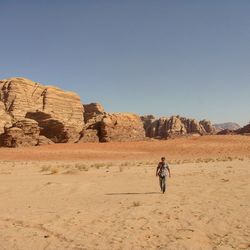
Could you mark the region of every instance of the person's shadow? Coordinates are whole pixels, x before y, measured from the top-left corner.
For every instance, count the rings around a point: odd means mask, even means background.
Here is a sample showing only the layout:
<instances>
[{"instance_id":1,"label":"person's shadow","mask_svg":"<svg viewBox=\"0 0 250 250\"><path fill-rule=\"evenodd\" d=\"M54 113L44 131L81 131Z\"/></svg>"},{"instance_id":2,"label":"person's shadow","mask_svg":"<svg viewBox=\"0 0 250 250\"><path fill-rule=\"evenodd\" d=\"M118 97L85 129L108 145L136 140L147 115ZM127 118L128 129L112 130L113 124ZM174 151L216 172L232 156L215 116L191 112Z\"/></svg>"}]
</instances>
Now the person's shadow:
<instances>
[{"instance_id":1,"label":"person's shadow","mask_svg":"<svg viewBox=\"0 0 250 250\"><path fill-rule=\"evenodd\" d=\"M161 192L127 192L123 193L107 193L104 195L148 195L161 194Z\"/></svg>"}]
</instances>

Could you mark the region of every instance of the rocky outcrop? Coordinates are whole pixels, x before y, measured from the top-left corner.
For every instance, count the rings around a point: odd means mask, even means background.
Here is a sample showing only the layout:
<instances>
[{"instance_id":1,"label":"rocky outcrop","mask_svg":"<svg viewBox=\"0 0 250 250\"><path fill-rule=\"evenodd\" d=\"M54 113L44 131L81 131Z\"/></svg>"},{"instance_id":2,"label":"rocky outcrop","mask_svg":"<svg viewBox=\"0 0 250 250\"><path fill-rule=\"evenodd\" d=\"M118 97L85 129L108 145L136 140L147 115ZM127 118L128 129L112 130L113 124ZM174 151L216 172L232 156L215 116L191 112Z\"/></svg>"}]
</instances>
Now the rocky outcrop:
<instances>
[{"instance_id":1,"label":"rocky outcrop","mask_svg":"<svg viewBox=\"0 0 250 250\"><path fill-rule=\"evenodd\" d=\"M91 104L87 104L83 105L84 111L84 119L86 124L89 120L98 118L98 117L103 115L105 113L104 109L102 105L98 103L89 103Z\"/></svg>"},{"instance_id":2,"label":"rocky outcrop","mask_svg":"<svg viewBox=\"0 0 250 250\"><path fill-rule=\"evenodd\" d=\"M40 134L46 137L52 141L56 143L75 142L79 140L80 134L80 133L72 123L66 123L58 117L41 111L36 111L38 112L27 112L26 117L34 120L37 121L40 128Z\"/></svg>"},{"instance_id":3,"label":"rocky outcrop","mask_svg":"<svg viewBox=\"0 0 250 250\"><path fill-rule=\"evenodd\" d=\"M210 134L214 134L216 131L215 127L212 125L211 121L205 120L200 121L199 123L204 129L205 133Z\"/></svg>"},{"instance_id":4,"label":"rocky outcrop","mask_svg":"<svg viewBox=\"0 0 250 250\"><path fill-rule=\"evenodd\" d=\"M250 132L250 122L249 124L235 131L239 134L248 134L249 136Z\"/></svg>"},{"instance_id":5,"label":"rocky outcrop","mask_svg":"<svg viewBox=\"0 0 250 250\"><path fill-rule=\"evenodd\" d=\"M99 137L101 142L120 141L137 141L144 140L145 138L145 132L143 127L143 123L138 115L129 113L114 113L112 114L106 114L100 123L100 133Z\"/></svg>"},{"instance_id":6,"label":"rocky outcrop","mask_svg":"<svg viewBox=\"0 0 250 250\"><path fill-rule=\"evenodd\" d=\"M164 117L162 117L158 119L156 119L152 116L144 116L140 118L143 121L146 134L147 137L160 139L164 139L176 137L185 135L190 134L200 134L198 135L210 134L214 133L214 129L210 121L204 120L203 120L199 122L198 121L194 119L190 119L178 116Z\"/></svg>"},{"instance_id":7,"label":"rocky outcrop","mask_svg":"<svg viewBox=\"0 0 250 250\"><path fill-rule=\"evenodd\" d=\"M56 143L81 142L137 141L144 140L147 137L161 139L171 138L191 134L196 134L201 135L214 133L214 128L209 121L205 120L199 121L178 116L164 117L157 119L152 115L140 117L137 115L129 113L116 113L110 114L105 112L101 104L97 103L86 104L82 105L79 96L71 92L67 92L55 87L43 85L24 78L12 78L0 81L0 145L10 147L16 147L28 145L42 145Z\"/></svg>"},{"instance_id":8,"label":"rocky outcrop","mask_svg":"<svg viewBox=\"0 0 250 250\"><path fill-rule=\"evenodd\" d=\"M83 108L79 96L71 92L66 92L58 88L50 86L46 86L24 78L12 78L0 81L0 117L5 115L5 117L0 124L0 133L3 132L3 128L11 119L11 123L27 117L28 118L33 119L37 121L41 130L41 134L54 141L55 142L76 142L79 138L84 125ZM41 118L41 113L44 116Z\"/></svg>"},{"instance_id":9,"label":"rocky outcrop","mask_svg":"<svg viewBox=\"0 0 250 250\"><path fill-rule=\"evenodd\" d=\"M11 126L12 122L12 117L5 111L5 107L4 103L0 101L0 136L3 132L4 134L4 127L7 126Z\"/></svg>"},{"instance_id":10,"label":"rocky outcrop","mask_svg":"<svg viewBox=\"0 0 250 250\"><path fill-rule=\"evenodd\" d=\"M235 135L238 133L234 130L233 130L226 129L222 130L218 132L217 131L217 135Z\"/></svg>"},{"instance_id":11,"label":"rocky outcrop","mask_svg":"<svg viewBox=\"0 0 250 250\"><path fill-rule=\"evenodd\" d=\"M41 135L40 135L38 139L38 144L36 144L40 146L43 145L50 145L55 143L46 137Z\"/></svg>"},{"instance_id":12,"label":"rocky outcrop","mask_svg":"<svg viewBox=\"0 0 250 250\"><path fill-rule=\"evenodd\" d=\"M98 103L91 103L89 104L85 104L83 105L84 109L84 118L85 124L83 129L81 132L81 134L79 142L99 142L100 125L102 120L105 115L106 114L102 105Z\"/></svg>"},{"instance_id":13,"label":"rocky outcrop","mask_svg":"<svg viewBox=\"0 0 250 250\"><path fill-rule=\"evenodd\" d=\"M91 142L99 142L98 129L86 129L81 132L81 136L78 142L78 143Z\"/></svg>"},{"instance_id":14,"label":"rocky outcrop","mask_svg":"<svg viewBox=\"0 0 250 250\"><path fill-rule=\"evenodd\" d=\"M4 133L0 136L1 146L10 147L32 146L34 146L38 145L39 140L39 136L40 130L37 122L31 119L23 119L16 122L10 127L5 127L5 129Z\"/></svg>"}]
</instances>

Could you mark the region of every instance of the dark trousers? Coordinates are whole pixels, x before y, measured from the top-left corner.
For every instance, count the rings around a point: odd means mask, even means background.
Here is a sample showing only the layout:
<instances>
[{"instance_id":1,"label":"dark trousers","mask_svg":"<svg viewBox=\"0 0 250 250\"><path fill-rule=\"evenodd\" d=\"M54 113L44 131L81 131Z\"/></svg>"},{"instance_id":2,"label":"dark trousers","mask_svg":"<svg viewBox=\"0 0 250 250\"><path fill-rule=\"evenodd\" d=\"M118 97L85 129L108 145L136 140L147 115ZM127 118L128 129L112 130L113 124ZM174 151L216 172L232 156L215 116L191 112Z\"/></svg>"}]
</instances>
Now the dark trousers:
<instances>
[{"instance_id":1,"label":"dark trousers","mask_svg":"<svg viewBox=\"0 0 250 250\"><path fill-rule=\"evenodd\" d=\"M160 187L162 192L165 193L166 185L166 177L164 176L159 176L159 181Z\"/></svg>"}]
</instances>

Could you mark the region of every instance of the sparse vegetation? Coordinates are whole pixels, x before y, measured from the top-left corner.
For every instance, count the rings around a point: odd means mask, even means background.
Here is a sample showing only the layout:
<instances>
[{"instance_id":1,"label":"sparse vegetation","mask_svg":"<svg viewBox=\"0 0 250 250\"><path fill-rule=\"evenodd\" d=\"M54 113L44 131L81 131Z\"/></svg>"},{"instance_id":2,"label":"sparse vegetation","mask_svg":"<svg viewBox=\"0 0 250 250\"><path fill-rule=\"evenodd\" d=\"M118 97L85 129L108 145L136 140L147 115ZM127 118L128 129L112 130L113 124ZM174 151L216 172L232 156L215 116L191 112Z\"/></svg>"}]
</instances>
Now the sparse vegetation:
<instances>
[{"instance_id":1,"label":"sparse vegetation","mask_svg":"<svg viewBox=\"0 0 250 250\"><path fill-rule=\"evenodd\" d=\"M140 205L142 204L138 201L134 201L132 205L134 207L142 206Z\"/></svg>"},{"instance_id":2,"label":"sparse vegetation","mask_svg":"<svg viewBox=\"0 0 250 250\"><path fill-rule=\"evenodd\" d=\"M98 169L102 167L105 167L105 163L95 163L93 164L89 167L93 167L97 169Z\"/></svg>"},{"instance_id":3,"label":"sparse vegetation","mask_svg":"<svg viewBox=\"0 0 250 250\"><path fill-rule=\"evenodd\" d=\"M130 166L130 162L124 162L120 164L121 167L126 166Z\"/></svg>"},{"instance_id":4,"label":"sparse vegetation","mask_svg":"<svg viewBox=\"0 0 250 250\"><path fill-rule=\"evenodd\" d=\"M42 165L41 172L45 172L50 170L50 166L44 165L43 167Z\"/></svg>"},{"instance_id":5,"label":"sparse vegetation","mask_svg":"<svg viewBox=\"0 0 250 250\"><path fill-rule=\"evenodd\" d=\"M87 165L82 163L83 164L77 163L75 164L75 168L81 171L88 171L89 169Z\"/></svg>"},{"instance_id":6,"label":"sparse vegetation","mask_svg":"<svg viewBox=\"0 0 250 250\"><path fill-rule=\"evenodd\" d=\"M57 174L59 171L60 170L56 167L52 167L50 170L50 173L53 174Z\"/></svg>"}]
</instances>

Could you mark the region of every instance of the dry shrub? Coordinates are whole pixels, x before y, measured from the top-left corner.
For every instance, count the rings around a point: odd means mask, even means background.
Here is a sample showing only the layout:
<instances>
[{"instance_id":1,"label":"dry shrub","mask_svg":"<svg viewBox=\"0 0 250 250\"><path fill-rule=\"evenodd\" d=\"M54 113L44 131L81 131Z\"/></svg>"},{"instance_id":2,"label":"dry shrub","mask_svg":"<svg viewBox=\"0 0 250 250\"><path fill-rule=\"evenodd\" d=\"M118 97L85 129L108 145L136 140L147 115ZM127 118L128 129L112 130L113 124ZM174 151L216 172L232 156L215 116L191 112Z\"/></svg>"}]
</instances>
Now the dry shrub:
<instances>
[{"instance_id":1,"label":"dry shrub","mask_svg":"<svg viewBox=\"0 0 250 250\"><path fill-rule=\"evenodd\" d=\"M102 167L105 167L105 163L94 163L96 164L92 164L91 167L96 167L94 168L98 169Z\"/></svg>"},{"instance_id":2,"label":"dry shrub","mask_svg":"<svg viewBox=\"0 0 250 250\"><path fill-rule=\"evenodd\" d=\"M126 166L130 166L130 162L124 162L120 164L121 167Z\"/></svg>"},{"instance_id":3,"label":"dry shrub","mask_svg":"<svg viewBox=\"0 0 250 250\"><path fill-rule=\"evenodd\" d=\"M142 204L138 201L134 201L132 205L134 207L142 206L140 205Z\"/></svg>"},{"instance_id":4,"label":"dry shrub","mask_svg":"<svg viewBox=\"0 0 250 250\"><path fill-rule=\"evenodd\" d=\"M50 170L50 174L57 174L59 171L58 167L52 167Z\"/></svg>"},{"instance_id":5,"label":"dry shrub","mask_svg":"<svg viewBox=\"0 0 250 250\"><path fill-rule=\"evenodd\" d=\"M77 174L77 169L70 169L66 171L62 174Z\"/></svg>"},{"instance_id":6,"label":"dry shrub","mask_svg":"<svg viewBox=\"0 0 250 250\"><path fill-rule=\"evenodd\" d=\"M44 165L43 167L42 165L41 172L45 172L50 170L51 166L48 166Z\"/></svg>"},{"instance_id":7,"label":"dry shrub","mask_svg":"<svg viewBox=\"0 0 250 250\"><path fill-rule=\"evenodd\" d=\"M82 164L78 163L76 165L75 163L75 168L81 171L88 171L89 169L87 165L86 164Z\"/></svg>"}]
</instances>

